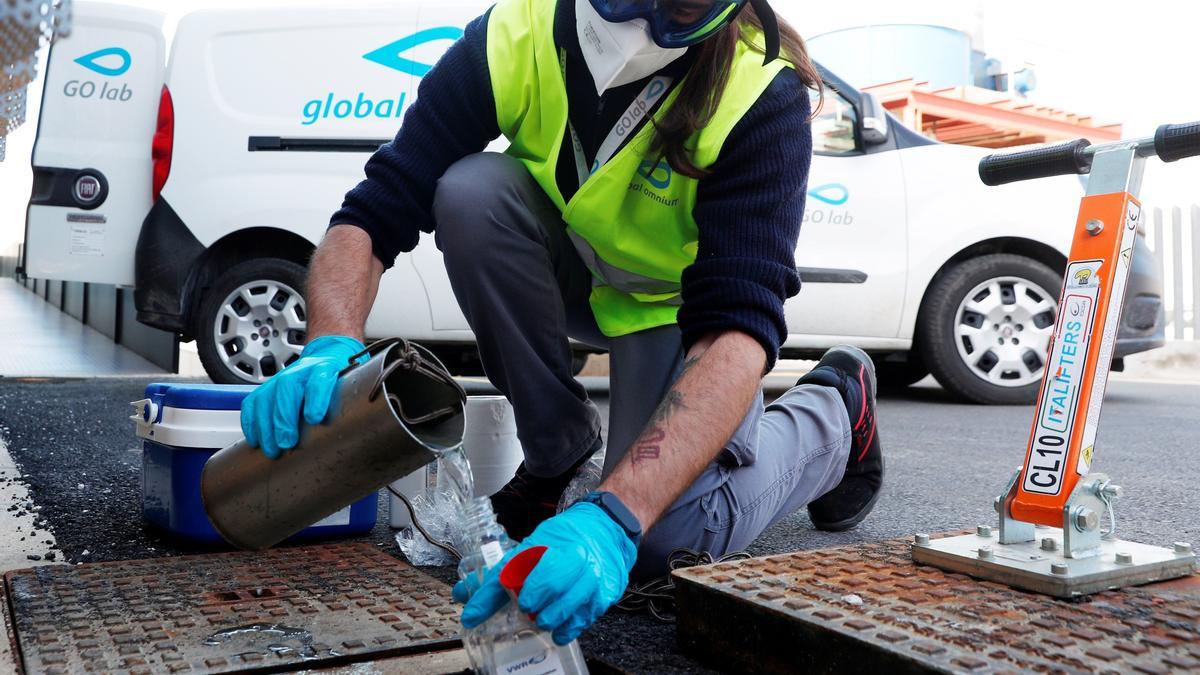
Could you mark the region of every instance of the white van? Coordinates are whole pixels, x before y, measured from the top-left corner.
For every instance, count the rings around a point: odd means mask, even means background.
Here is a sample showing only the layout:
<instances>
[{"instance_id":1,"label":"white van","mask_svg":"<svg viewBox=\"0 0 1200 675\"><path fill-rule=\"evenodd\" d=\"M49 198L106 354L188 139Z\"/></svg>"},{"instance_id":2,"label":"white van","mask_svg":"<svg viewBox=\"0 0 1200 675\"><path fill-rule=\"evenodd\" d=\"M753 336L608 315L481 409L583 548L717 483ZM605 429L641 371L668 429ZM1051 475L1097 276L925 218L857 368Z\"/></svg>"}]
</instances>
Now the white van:
<instances>
[{"instance_id":1,"label":"white van","mask_svg":"<svg viewBox=\"0 0 1200 675\"><path fill-rule=\"evenodd\" d=\"M52 47L34 157L35 185L28 213L25 271L29 277L133 285L139 321L195 340L207 371L217 382L259 382L294 360L306 338L303 287L306 263L346 191L359 181L368 155L394 136L424 74L471 20L487 7L481 2L414 2L358 7L201 11L180 19L167 60L162 15L123 6L78 2L72 35ZM827 103L813 124L815 151L808 203L796 257L805 287L786 307L790 330L783 356L807 358L836 343L853 343L876 355L883 380L903 386L931 372L946 388L967 399L984 402L1030 402L1040 381L1081 185L1072 177L985 188L975 174L981 149L940 144L903 127L874 101L827 72ZM453 368L470 368L475 357L472 334L453 297L437 248L427 240L386 274L367 327L368 336L402 335L435 346ZM1163 342L1161 283L1149 255L1141 255L1132 279L1117 357L1158 346Z\"/></svg>"}]
</instances>

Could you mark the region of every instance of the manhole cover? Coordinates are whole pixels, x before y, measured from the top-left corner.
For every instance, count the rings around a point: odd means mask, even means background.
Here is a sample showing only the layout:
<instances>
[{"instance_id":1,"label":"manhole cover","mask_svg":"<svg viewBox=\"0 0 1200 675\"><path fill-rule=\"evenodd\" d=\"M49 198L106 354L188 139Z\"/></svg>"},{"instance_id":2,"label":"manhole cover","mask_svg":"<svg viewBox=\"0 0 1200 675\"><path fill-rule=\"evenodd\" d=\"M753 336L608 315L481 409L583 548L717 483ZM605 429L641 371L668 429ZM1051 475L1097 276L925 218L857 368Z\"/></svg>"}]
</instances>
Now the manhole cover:
<instances>
[{"instance_id":1,"label":"manhole cover","mask_svg":"<svg viewBox=\"0 0 1200 675\"><path fill-rule=\"evenodd\" d=\"M303 665L311 668L327 663L443 649L458 645L458 609L453 605L447 586L367 544L359 543L82 565L42 567L5 574L20 655L28 674L98 672L156 673L180 671L214 673Z\"/></svg>"},{"instance_id":2,"label":"manhole cover","mask_svg":"<svg viewBox=\"0 0 1200 675\"><path fill-rule=\"evenodd\" d=\"M891 672L921 670L948 672L1167 672L1200 668L1200 588L1195 577L1148 587L1104 592L1076 601L1058 600L912 563L907 541L893 541L774 556L676 571L680 640L685 650L710 663L744 671L789 672Z\"/></svg>"}]
</instances>

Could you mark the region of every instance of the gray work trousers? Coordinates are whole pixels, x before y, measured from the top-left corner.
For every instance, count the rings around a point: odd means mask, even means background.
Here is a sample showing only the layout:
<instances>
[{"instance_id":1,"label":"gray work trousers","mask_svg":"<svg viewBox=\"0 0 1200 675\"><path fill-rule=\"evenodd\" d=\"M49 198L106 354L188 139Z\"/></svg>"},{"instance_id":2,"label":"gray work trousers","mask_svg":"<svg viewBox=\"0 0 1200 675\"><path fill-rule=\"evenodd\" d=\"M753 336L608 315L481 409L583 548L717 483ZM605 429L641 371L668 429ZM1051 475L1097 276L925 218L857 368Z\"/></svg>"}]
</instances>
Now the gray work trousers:
<instances>
[{"instance_id":1,"label":"gray work trousers","mask_svg":"<svg viewBox=\"0 0 1200 675\"><path fill-rule=\"evenodd\" d=\"M680 372L684 356L679 329L675 324L610 339L599 332L588 302L593 278L570 242L560 212L520 162L503 154L482 153L469 156L451 166L438 183L434 204L436 236L455 295L477 339L486 376L512 403L527 469L536 476L558 476L600 442L602 419L581 384L573 376L569 337L610 352L610 400L605 475L610 473L639 435ZM680 546L718 555L745 548L769 526L832 489L842 478L850 447L851 427L840 394L828 387L801 384L764 407L761 390L725 448L643 538L634 578L663 575L668 554Z\"/></svg>"}]
</instances>

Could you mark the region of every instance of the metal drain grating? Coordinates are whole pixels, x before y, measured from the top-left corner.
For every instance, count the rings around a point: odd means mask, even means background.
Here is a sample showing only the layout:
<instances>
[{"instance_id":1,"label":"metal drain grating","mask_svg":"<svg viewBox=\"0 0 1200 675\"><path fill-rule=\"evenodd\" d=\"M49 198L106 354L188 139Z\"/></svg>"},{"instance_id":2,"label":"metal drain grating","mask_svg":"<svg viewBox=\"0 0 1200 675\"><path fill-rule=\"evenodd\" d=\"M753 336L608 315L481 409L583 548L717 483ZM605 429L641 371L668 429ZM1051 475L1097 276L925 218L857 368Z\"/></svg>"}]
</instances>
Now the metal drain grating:
<instances>
[{"instance_id":1,"label":"metal drain grating","mask_svg":"<svg viewBox=\"0 0 1200 675\"><path fill-rule=\"evenodd\" d=\"M890 672L919 670L949 672L1069 672L1160 673L1200 669L1200 576L1152 586L1105 592L1074 601L1059 600L913 563L907 541L891 541L774 556L676 571L680 642L686 651L711 663L744 671L787 672Z\"/></svg>"},{"instance_id":2,"label":"metal drain grating","mask_svg":"<svg viewBox=\"0 0 1200 675\"><path fill-rule=\"evenodd\" d=\"M451 602L449 587L368 544L358 543L94 564L44 567L7 573L5 577L21 659L28 675L95 672L152 673L218 673L302 665L309 669L332 663L449 648L458 645L458 610Z\"/></svg>"}]
</instances>

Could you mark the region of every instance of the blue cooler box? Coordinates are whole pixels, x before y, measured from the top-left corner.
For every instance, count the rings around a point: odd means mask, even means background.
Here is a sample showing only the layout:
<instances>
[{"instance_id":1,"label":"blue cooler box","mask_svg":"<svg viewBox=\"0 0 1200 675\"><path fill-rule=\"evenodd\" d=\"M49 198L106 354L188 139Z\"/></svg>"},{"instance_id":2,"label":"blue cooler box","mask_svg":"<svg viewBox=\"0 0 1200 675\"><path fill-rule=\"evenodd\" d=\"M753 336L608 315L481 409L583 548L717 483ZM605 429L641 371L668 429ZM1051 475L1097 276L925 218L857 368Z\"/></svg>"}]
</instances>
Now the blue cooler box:
<instances>
[{"instance_id":1,"label":"blue cooler box","mask_svg":"<svg viewBox=\"0 0 1200 675\"><path fill-rule=\"evenodd\" d=\"M202 503L199 486L202 469L206 461L219 450L243 439L240 423L240 405L254 386L155 383L147 386L144 399L132 403L136 411L130 418L137 424L137 436L143 440L142 509L146 521L186 540L201 543L221 543L225 542L209 522ZM349 536L365 533L375 526L377 514L377 494L372 494L346 508L301 531L292 539Z\"/></svg>"}]
</instances>

